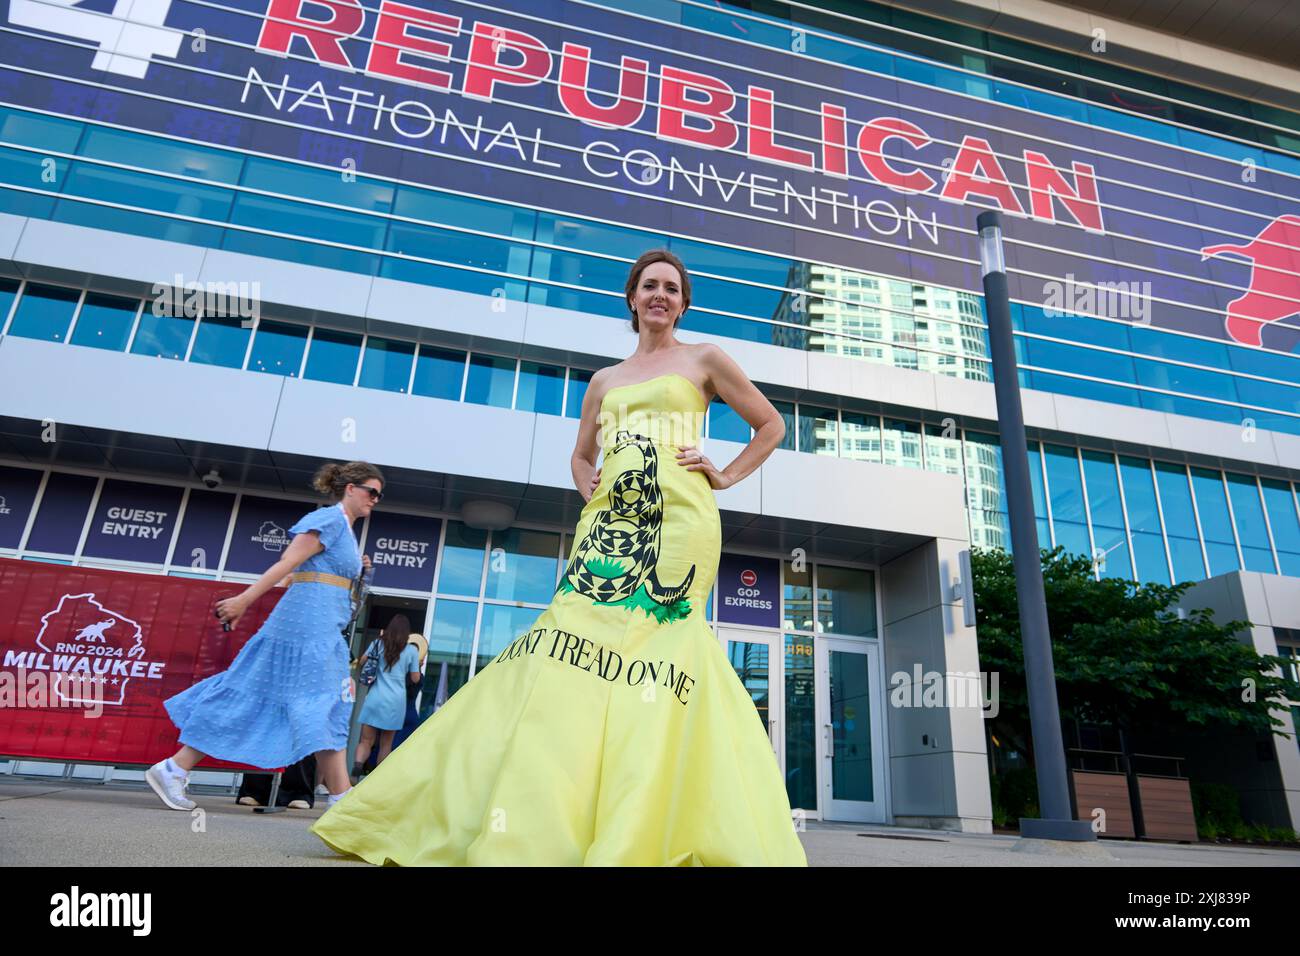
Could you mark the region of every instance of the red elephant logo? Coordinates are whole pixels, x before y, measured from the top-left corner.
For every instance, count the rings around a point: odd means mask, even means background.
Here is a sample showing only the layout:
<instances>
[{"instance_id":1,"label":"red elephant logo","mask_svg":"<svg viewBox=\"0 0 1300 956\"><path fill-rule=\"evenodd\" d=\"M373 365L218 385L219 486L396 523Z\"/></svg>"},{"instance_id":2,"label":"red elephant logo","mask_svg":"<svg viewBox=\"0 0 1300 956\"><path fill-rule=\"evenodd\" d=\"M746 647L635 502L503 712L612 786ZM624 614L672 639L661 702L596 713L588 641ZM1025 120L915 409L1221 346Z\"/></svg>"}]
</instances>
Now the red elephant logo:
<instances>
[{"instance_id":1,"label":"red elephant logo","mask_svg":"<svg viewBox=\"0 0 1300 956\"><path fill-rule=\"evenodd\" d=\"M1252 260L1252 267L1247 291L1228 305L1225 324L1228 335L1236 342L1253 346L1262 345L1262 329L1266 325L1300 313L1300 216L1288 214L1278 217L1266 226L1247 246L1225 244L1206 246L1201 251L1202 261L1211 256L1227 253L1239 255Z\"/></svg>"}]
</instances>

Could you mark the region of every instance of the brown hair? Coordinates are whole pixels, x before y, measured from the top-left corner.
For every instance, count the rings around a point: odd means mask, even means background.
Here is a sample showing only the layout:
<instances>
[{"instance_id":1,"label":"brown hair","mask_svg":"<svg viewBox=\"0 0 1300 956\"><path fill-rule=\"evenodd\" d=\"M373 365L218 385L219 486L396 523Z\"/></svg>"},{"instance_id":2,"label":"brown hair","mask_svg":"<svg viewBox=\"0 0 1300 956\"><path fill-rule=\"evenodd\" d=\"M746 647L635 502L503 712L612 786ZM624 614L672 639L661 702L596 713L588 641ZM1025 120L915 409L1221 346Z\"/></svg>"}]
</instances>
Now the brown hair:
<instances>
[{"instance_id":1,"label":"brown hair","mask_svg":"<svg viewBox=\"0 0 1300 956\"><path fill-rule=\"evenodd\" d=\"M390 669L397 663L407 644L411 631L411 626L408 618L403 614L396 614L383 629L382 637L385 665L385 670Z\"/></svg>"},{"instance_id":2,"label":"brown hair","mask_svg":"<svg viewBox=\"0 0 1300 956\"><path fill-rule=\"evenodd\" d=\"M631 328L633 332L639 332L639 321L630 301L645 268L655 263L664 262L672 266L678 271L681 278L681 288L683 303L683 316L689 308L691 300L691 279L685 266L675 254L666 249L655 249L643 253L632 266L625 287L625 299L631 313ZM681 316L673 323L676 328Z\"/></svg>"},{"instance_id":3,"label":"brown hair","mask_svg":"<svg viewBox=\"0 0 1300 956\"><path fill-rule=\"evenodd\" d=\"M348 484L362 484L366 481L373 478L384 482L384 477L377 467L366 462L354 461L346 464L328 463L322 466L315 475L312 484L317 491L335 501L341 500Z\"/></svg>"}]
</instances>

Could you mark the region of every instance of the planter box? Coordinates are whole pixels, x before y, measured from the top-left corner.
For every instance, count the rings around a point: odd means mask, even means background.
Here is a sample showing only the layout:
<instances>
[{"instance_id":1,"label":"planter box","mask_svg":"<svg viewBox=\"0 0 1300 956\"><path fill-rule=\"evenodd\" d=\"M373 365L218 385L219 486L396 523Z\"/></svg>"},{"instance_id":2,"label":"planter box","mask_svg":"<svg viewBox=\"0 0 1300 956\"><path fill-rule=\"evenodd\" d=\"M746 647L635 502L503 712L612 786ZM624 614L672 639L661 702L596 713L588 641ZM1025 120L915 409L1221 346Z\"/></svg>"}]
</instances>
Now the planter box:
<instances>
[{"instance_id":1,"label":"planter box","mask_svg":"<svg viewBox=\"0 0 1300 956\"><path fill-rule=\"evenodd\" d=\"M1135 833L1126 780L1124 774L1090 771L1073 770L1071 774L1078 819L1093 822L1095 809L1100 808L1105 811L1105 828L1097 832L1099 837L1134 839Z\"/></svg>"},{"instance_id":2,"label":"planter box","mask_svg":"<svg viewBox=\"0 0 1300 956\"><path fill-rule=\"evenodd\" d=\"M1189 779L1175 778L1138 775L1139 789L1147 838L1151 839L1198 842Z\"/></svg>"}]
</instances>

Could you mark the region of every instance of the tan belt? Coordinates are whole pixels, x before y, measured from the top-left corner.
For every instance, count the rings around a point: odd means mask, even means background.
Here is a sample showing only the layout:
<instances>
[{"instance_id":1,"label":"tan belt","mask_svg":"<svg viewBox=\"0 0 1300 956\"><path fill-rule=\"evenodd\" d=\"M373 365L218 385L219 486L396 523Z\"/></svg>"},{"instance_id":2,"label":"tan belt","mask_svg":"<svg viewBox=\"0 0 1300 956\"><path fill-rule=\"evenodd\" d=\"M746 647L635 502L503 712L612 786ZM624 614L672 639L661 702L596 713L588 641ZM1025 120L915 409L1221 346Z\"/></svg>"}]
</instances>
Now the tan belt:
<instances>
[{"instance_id":1,"label":"tan belt","mask_svg":"<svg viewBox=\"0 0 1300 956\"><path fill-rule=\"evenodd\" d=\"M313 582L327 584L351 590L353 582L351 578L320 572L294 572L292 576L292 583L308 583Z\"/></svg>"}]
</instances>

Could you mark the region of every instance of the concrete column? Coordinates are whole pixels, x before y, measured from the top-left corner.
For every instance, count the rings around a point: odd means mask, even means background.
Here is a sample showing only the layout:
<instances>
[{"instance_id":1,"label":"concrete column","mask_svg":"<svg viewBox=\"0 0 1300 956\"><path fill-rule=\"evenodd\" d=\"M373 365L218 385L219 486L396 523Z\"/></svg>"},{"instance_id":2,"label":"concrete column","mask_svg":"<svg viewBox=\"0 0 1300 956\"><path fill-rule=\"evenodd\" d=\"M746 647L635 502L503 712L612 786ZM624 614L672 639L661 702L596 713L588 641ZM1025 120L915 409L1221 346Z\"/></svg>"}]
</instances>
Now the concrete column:
<instances>
[{"instance_id":1,"label":"concrete column","mask_svg":"<svg viewBox=\"0 0 1300 956\"><path fill-rule=\"evenodd\" d=\"M954 602L952 582L959 577L958 554L969 546L965 540L934 538L880 568L883 612L883 640L892 806L895 824L989 834L993 828L975 628L964 626L962 605Z\"/></svg>"}]
</instances>

